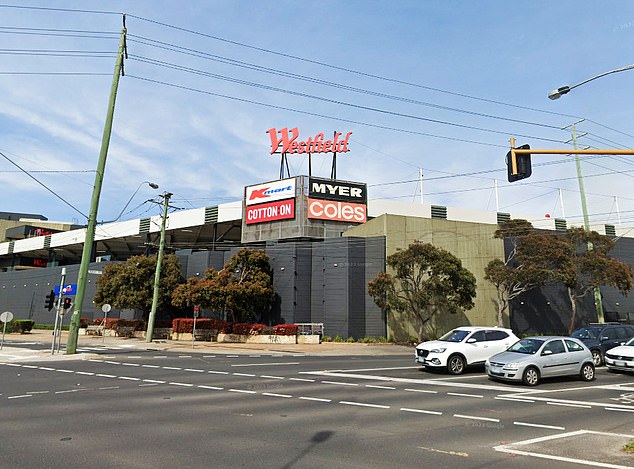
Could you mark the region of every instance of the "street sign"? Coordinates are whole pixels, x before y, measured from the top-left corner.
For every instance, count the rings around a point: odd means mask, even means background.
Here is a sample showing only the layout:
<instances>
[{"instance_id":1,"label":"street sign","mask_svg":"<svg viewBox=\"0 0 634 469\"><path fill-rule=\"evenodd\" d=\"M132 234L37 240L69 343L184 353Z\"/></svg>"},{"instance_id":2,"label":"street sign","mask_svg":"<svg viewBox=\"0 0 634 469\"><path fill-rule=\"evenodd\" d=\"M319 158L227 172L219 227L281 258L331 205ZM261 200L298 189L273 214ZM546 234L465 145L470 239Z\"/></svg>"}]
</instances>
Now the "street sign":
<instances>
[{"instance_id":1,"label":"street sign","mask_svg":"<svg viewBox=\"0 0 634 469\"><path fill-rule=\"evenodd\" d=\"M7 323L11 321L12 321L14 316L12 312L6 311L0 314L0 322Z\"/></svg>"},{"instance_id":2,"label":"street sign","mask_svg":"<svg viewBox=\"0 0 634 469\"><path fill-rule=\"evenodd\" d=\"M102 311L102 312L106 313L106 314L110 312L112 308L111 305L106 303L107 304L103 304L101 309Z\"/></svg>"},{"instance_id":3,"label":"street sign","mask_svg":"<svg viewBox=\"0 0 634 469\"><path fill-rule=\"evenodd\" d=\"M62 287L61 286L61 291L63 295L76 295L77 288L77 284L67 284ZM60 294L60 290L60 286L55 286L54 292L56 296Z\"/></svg>"},{"instance_id":4,"label":"street sign","mask_svg":"<svg viewBox=\"0 0 634 469\"><path fill-rule=\"evenodd\" d=\"M3 327L2 338L0 342L0 350L2 350L6 331L6 324L12 320L13 318L13 313L9 312L10 311L6 311L0 314L0 321L4 323Z\"/></svg>"}]
</instances>

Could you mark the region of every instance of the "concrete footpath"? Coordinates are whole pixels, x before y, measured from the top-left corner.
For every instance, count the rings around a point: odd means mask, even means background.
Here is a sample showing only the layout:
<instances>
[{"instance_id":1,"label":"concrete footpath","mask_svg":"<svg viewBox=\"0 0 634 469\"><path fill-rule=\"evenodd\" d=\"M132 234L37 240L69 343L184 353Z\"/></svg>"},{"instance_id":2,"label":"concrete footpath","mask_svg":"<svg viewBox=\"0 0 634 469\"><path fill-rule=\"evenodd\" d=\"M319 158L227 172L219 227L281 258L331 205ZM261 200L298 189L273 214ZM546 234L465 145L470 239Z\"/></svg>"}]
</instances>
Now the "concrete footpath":
<instances>
[{"instance_id":1,"label":"concrete footpath","mask_svg":"<svg viewBox=\"0 0 634 469\"><path fill-rule=\"evenodd\" d=\"M90 349L103 349L139 351L165 351L195 353L251 354L258 353L301 354L319 356L351 356L390 355L413 356L415 347L388 344L342 343L334 342L324 342L320 344L243 344L237 343L195 342L193 348L191 341L156 340L150 343L140 338L103 337L99 336L79 336L78 345L78 353L68 356L64 351L68 332L62 332L62 349L60 353L51 354L52 330L35 330L27 334L6 334L3 348L0 352L0 362L47 361L53 360L60 361L93 358L96 354Z\"/></svg>"}]
</instances>

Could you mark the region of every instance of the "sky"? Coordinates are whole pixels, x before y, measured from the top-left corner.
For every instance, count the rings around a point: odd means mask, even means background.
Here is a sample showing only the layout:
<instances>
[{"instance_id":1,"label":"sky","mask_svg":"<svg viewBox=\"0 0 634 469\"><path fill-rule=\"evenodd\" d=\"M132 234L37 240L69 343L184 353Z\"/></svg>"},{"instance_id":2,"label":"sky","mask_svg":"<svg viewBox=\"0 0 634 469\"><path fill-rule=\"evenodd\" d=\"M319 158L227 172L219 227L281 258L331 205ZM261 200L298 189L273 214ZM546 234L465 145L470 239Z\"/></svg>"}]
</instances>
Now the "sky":
<instances>
[{"instance_id":1,"label":"sky","mask_svg":"<svg viewBox=\"0 0 634 469\"><path fill-rule=\"evenodd\" d=\"M138 218L161 213L158 194L170 191L172 210L211 206L242 199L243 187L280 178L280 156L270 154L269 128L299 128L301 141L318 133L351 132L348 153L337 156L337 179L368 183L368 198L421 203L420 170L424 204L523 214L533 220L566 217L573 225L583 222L575 157L558 155L533 155L531 178L508 184L505 159L510 137L538 149L572 149L571 124L575 124L578 148L629 149L634 146L634 70L611 74L576 88L556 101L546 96L552 90L634 63L634 2L552 1L512 2L501 1L354 0L286 1L226 0L42 1L0 2L0 153L0 211L41 214L52 220L86 224L125 13L127 56L119 86L97 220ZM634 226L634 156L594 156L580 157L590 222ZM312 158L313 176L330 177L332 156L315 154ZM288 154L290 176L308 174L308 157ZM161 186L154 191L145 181Z\"/></svg>"}]
</instances>

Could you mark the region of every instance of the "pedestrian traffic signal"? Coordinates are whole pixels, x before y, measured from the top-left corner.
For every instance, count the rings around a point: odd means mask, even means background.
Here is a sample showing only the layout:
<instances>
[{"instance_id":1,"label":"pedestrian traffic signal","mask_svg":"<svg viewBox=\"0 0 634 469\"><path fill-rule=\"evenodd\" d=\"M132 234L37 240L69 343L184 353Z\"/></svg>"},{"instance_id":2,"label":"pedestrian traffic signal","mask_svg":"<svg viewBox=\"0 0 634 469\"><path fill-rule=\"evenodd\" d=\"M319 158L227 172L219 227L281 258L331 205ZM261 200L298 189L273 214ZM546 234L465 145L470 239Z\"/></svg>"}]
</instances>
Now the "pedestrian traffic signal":
<instances>
[{"instance_id":1,"label":"pedestrian traffic signal","mask_svg":"<svg viewBox=\"0 0 634 469\"><path fill-rule=\"evenodd\" d=\"M46 301L45 306L48 310L49 312L52 308L53 310L55 299L55 295L53 290L52 289L48 295L46 295Z\"/></svg>"},{"instance_id":2,"label":"pedestrian traffic signal","mask_svg":"<svg viewBox=\"0 0 634 469\"><path fill-rule=\"evenodd\" d=\"M507 172L509 182L513 182L530 177L532 173L531 162L531 157L530 153L517 153L514 151L509 151L506 156ZM513 149L516 150L530 150L530 145L526 144Z\"/></svg>"},{"instance_id":3,"label":"pedestrian traffic signal","mask_svg":"<svg viewBox=\"0 0 634 469\"><path fill-rule=\"evenodd\" d=\"M67 297L65 299L64 297L63 306L64 310L71 308L72 304L71 298Z\"/></svg>"}]
</instances>

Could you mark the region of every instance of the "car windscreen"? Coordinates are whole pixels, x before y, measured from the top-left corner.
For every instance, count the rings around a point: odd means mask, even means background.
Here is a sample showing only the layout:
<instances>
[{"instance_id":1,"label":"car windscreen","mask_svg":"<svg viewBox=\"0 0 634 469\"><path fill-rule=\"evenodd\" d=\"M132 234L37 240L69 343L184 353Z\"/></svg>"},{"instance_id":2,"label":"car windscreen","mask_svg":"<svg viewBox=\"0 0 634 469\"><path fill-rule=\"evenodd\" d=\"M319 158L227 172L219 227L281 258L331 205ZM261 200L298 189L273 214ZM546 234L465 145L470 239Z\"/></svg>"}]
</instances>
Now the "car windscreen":
<instances>
[{"instance_id":1,"label":"car windscreen","mask_svg":"<svg viewBox=\"0 0 634 469\"><path fill-rule=\"evenodd\" d=\"M573 332L570 336L580 339L598 339L599 334L601 329L595 328L580 328Z\"/></svg>"},{"instance_id":2,"label":"car windscreen","mask_svg":"<svg viewBox=\"0 0 634 469\"><path fill-rule=\"evenodd\" d=\"M438 340L442 341L453 342L462 342L469 333L469 331L457 329L455 329L442 336Z\"/></svg>"},{"instance_id":3,"label":"car windscreen","mask_svg":"<svg viewBox=\"0 0 634 469\"><path fill-rule=\"evenodd\" d=\"M522 339L517 342L508 349L509 352L513 352L527 354L535 354L540 348L543 344L545 340L535 339Z\"/></svg>"},{"instance_id":4,"label":"car windscreen","mask_svg":"<svg viewBox=\"0 0 634 469\"><path fill-rule=\"evenodd\" d=\"M634 337L628 341L625 345L630 346L634 346Z\"/></svg>"}]
</instances>

